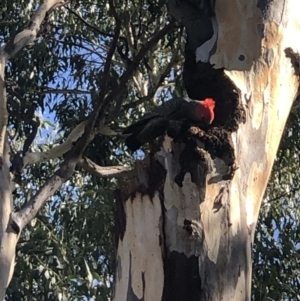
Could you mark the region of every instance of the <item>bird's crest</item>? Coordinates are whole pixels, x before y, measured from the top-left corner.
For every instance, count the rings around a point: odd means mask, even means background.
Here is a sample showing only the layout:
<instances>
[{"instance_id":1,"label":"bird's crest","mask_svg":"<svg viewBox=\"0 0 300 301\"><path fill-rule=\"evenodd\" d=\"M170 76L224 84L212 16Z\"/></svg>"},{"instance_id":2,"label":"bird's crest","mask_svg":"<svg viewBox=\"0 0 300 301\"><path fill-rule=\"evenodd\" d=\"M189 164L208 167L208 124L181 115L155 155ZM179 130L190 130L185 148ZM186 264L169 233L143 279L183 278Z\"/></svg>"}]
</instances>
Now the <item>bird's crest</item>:
<instances>
[{"instance_id":1,"label":"bird's crest","mask_svg":"<svg viewBox=\"0 0 300 301\"><path fill-rule=\"evenodd\" d=\"M211 98L205 98L204 100L200 101L196 111L196 115L197 114L199 119L203 119L210 124L213 122L215 115L214 116L215 101Z\"/></svg>"},{"instance_id":2,"label":"bird's crest","mask_svg":"<svg viewBox=\"0 0 300 301\"><path fill-rule=\"evenodd\" d=\"M205 98L203 101L204 104L208 106L207 107L211 108L212 109L216 108L215 107L215 101L211 98Z\"/></svg>"}]
</instances>

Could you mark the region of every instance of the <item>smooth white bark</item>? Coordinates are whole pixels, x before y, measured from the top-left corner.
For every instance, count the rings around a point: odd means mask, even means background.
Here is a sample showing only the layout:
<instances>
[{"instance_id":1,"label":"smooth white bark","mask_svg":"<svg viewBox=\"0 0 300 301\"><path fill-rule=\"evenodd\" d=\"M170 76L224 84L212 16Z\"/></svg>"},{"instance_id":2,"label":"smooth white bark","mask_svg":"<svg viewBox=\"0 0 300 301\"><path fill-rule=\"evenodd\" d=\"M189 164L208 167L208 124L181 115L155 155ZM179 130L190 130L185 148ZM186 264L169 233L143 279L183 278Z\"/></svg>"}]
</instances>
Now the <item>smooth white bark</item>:
<instances>
[{"instance_id":1,"label":"smooth white bark","mask_svg":"<svg viewBox=\"0 0 300 301\"><path fill-rule=\"evenodd\" d=\"M206 179L200 188L192 182L189 172L185 175L182 189L174 181L174 177L181 168L179 159L182 148L173 143L173 153L160 152L155 158L163 165L167 173L163 187L157 185L153 191L153 184L160 175L152 172L153 161L145 161L144 173L138 173L141 186L146 186L141 194L139 185L131 181L132 188L131 193L124 193L122 202L118 201L123 211L118 207L119 212L123 212L123 230L118 232L118 267L122 267L122 273L117 273L115 301L120 300L121 293L127 293L127 300L153 300L175 301L180 300L251 300L251 254L255 228L261 203L280 141L291 106L299 91L298 66L291 61L300 53L300 32L299 1L295 0L282 1L216 0L215 8L216 28L211 40L199 47L196 52L198 63L189 76L199 87L199 95L202 95L201 79L205 79L206 73L214 79L213 70L206 64L207 60L216 68L224 68L225 78L231 80L224 89L224 99L220 90L216 107L216 122L236 117L228 115L233 111L226 110L226 97L230 96L231 82L240 92L237 104L245 109L246 123L239 123L238 130L231 133L235 157L236 170L232 179L221 178L227 158L213 157L212 169L202 175ZM158 244L159 249L156 253L163 267L164 277L160 276L153 280L159 289L157 296L155 290L149 295L145 288L142 294L135 294L134 288L142 282L144 288L152 284L142 279L153 268L149 265L141 274L141 264L129 260L129 254L134 254L139 251L139 246L145 244L151 250L146 237L159 229L161 239ZM210 153L209 149L199 136L199 147ZM142 251L144 260L151 259L151 253L146 250ZM149 205L153 206L161 203L161 210L147 210ZM142 212L154 216L141 219L136 219ZM188 87L188 94L192 88L194 95L198 94L196 85ZM146 220L157 221L145 224ZM196 70L200 70L203 74L196 74ZM216 45L212 42L217 36ZM210 83L213 89L215 83Z\"/></svg>"}]
</instances>

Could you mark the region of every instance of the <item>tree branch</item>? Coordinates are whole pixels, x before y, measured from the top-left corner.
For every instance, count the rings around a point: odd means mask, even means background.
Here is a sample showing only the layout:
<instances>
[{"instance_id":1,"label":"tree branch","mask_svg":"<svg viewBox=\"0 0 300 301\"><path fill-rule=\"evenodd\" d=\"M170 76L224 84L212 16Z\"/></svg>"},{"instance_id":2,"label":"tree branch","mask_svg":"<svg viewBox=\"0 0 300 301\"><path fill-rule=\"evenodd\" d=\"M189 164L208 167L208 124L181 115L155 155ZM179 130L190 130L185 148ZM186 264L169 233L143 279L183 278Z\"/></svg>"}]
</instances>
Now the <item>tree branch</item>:
<instances>
[{"instance_id":1,"label":"tree branch","mask_svg":"<svg viewBox=\"0 0 300 301\"><path fill-rule=\"evenodd\" d=\"M166 76L169 74L172 68L172 67L177 60L177 56L180 48L180 44L179 44L176 49L174 54L171 60L161 74L154 88L152 87L151 91L149 92L147 96L143 97L138 100L134 102L123 106L123 110L126 111L131 108L135 107L149 100L154 97L157 91L161 85Z\"/></svg>"},{"instance_id":2,"label":"tree branch","mask_svg":"<svg viewBox=\"0 0 300 301\"><path fill-rule=\"evenodd\" d=\"M131 177L135 175L134 167L120 166L105 166L107 167L100 166L95 163L89 159L85 157L84 157L78 162L78 166L87 171L93 175L104 178L108 178L115 177L117 178L122 177Z\"/></svg>"},{"instance_id":3,"label":"tree branch","mask_svg":"<svg viewBox=\"0 0 300 301\"><path fill-rule=\"evenodd\" d=\"M108 52L104 68L103 74L103 78L101 84L101 90L99 96L98 103L99 101L99 109L98 114L101 108L102 104L102 103L105 97L108 77L111 66L113 56L116 50L117 45L119 36L120 36L121 26L121 22L115 8L114 1L115 0L109 0L110 9L115 19L116 23L115 34L112 41L112 44ZM96 117L99 119L99 116Z\"/></svg>"},{"instance_id":4,"label":"tree branch","mask_svg":"<svg viewBox=\"0 0 300 301\"><path fill-rule=\"evenodd\" d=\"M45 183L41 188L26 204L24 208L17 212L12 212L11 217L14 223L19 229L20 232L36 215L45 202L50 197L58 190L67 179L57 174L55 174L48 179L47 179Z\"/></svg>"},{"instance_id":5,"label":"tree branch","mask_svg":"<svg viewBox=\"0 0 300 301\"><path fill-rule=\"evenodd\" d=\"M2 169L4 157L5 156L4 151L5 142L5 138L7 130L8 113L7 110L7 101L5 83L5 65L6 65L4 57L3 57L0 52L0 170Z\"/></svg>"},{"instance_id":6,"label":"tree branch","mask_svg":"<svg viewBox=\"0 0 300 301\"><path fill-rule=\"evenodd\" d=\"M33 43L37 36L39 32L41 24L43 21L47 13L53 9L53 8L63 4L63 0L45 0L39 7L36 11L25 29L19 33L5 45L0 48L0 55L4 57L5 61L9 60L11 58L19 51L23 48Z\"/></svg>"},{"instance_id":7,"label":"tree branch","mask_svg":"<svg viewBox=\"0 0 300 301\"><path fill-rule=\"evenodd\" d=\"M49 87L44 87L46 86L42 87L41 86L41 91L38 93L42 95L47 94L52 94L50 93L57 94L72 94L76 95L80 94L84 94L88 95L92 93L89 91L82 90L76 89L68 90L70 89L53 89Z\"/></svg>"},{"instance_id":8,"label":"tree branch","mask_svg":"<svg viewBox=\"0 0 300 301\"><path fill-rule=\"evenodd\" d=\"M20 184L21 182L21 173L23 166L23 157L28 151L37 134L40 123L39 118L36 122L34 119L30 120L28 124L31 125L32 129L28 136L26 138L24 143L22 152L17 152L13 154L13 158L11 161L11 165L10 170L12 174L13 176L14 174L13 182L16 183Z\"/></svg>"},{"instance_id":9,"label":"tree branch","mask_svg":"<svg viewBox=\"0 0 300 301\"><path fill-rule=\"evenodd\" d=\"M290 198L294 196L296 192L298 192L300 189L300 187L296 187L292 189L288 192L285 192L280 195L273 198L265 201L264 203L263 201L262 207L263 207L267 206L273 202L275 202L285 197L288 198Z\"/></svg>"},{"instance_id":10,"label":"tree branch","mask_svg":"<svg viewBox=\"0 0 300 301\"><path fill-rule=\"evenodd\" d=\"M85 120L75 127L72 131L68 136L65 142L45 152L27 152L24 157L23 160L23 166L31 165L36 163L40 163L45 161L59 157L71 150L71 149L74 145L74 141L75 143L82 135L84 133L85 127L88 121L86 120Z\"/></svg>"},{"instance_id":11,"label":"tree branch","mask_svg":"<svg viewBox=\"0 0 300 301\"><path fill-rule=\"evenodd\" d=\"M101 122L95 126L97 120L103 121L99 117L99 113L103 108L103 100L105 97L108 75L111 65L113 55L114 55L120 33L121 29L121 23L115 10L113 0L110 0L110 7L116 20L116 24L114 37L112 41L111 46L108 52L107 57L104 68L103 77L101 84L102 88L99 95L98 103L93 111L90 116L84 132L81 138L77 141L75 145L71 150L61 168L61 172L70 174L70 177L73 172L79 159L81 158L84 151L88 145L94 138L97 133L101 130ZM104 110L105 113L106 106Z\"/></svg>"}]
</instances>

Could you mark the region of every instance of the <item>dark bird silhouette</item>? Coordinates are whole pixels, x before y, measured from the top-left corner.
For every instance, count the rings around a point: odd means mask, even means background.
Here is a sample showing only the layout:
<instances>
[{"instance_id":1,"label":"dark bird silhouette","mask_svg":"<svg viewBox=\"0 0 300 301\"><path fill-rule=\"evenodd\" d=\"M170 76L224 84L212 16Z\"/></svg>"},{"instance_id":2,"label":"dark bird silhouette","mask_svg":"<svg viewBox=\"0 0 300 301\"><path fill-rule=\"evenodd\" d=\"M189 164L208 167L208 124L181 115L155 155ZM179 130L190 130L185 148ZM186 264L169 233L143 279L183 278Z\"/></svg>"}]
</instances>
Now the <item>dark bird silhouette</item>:
<instances>
[{"instance_id":1,"label":"dark bird silhouette","mask_svg":"<svg viewBox=\"0 0 300 301\"><path fill-rule=\"evenodd\" d=\"M203 100L193 100L188 98L176 97L157 107L145 115L137 122L127 127L122 133L126 135L129 134L125 142L129 149L133 151L138 149L147 142L152 142L156 138L165 134L166 130L168 127L169 121L174 120L180 120L185 119L192 122L204 122L211 124L214 119L214 112L215 102L212 98L207 98Z\"/></svg>"}]
</instances>

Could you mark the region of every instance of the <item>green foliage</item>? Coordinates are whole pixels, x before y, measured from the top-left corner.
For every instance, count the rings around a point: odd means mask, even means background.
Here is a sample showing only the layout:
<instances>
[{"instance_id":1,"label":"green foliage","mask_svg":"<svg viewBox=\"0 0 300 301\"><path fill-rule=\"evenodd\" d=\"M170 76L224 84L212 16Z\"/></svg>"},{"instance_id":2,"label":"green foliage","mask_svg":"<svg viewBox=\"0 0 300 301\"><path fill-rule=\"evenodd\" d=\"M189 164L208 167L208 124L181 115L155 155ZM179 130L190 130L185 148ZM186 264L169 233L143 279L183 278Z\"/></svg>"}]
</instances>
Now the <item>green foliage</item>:
<instances>
[{"instance_id":1,"label":"green foliage","mask_svg":"<svg viewBox=\"0 0 300 301\"><path fill-rule=\"evenodd\" d=\"M38 134L30 148L33 151L45 151L62 142L76 125L87 117L96 104L104 73L104 66L115 28L115 21L109 8L109 0L72 1L71 10L60 8L49 15L43 23L46 29L33 46L22 50L8 65L6 72L9 112L10 141L14 155L23 151L26 139L39 124ZM116 180L100 179L89 175L79 168L75 174L48 203L22 234L17 249L17 263L14 276L7 292L7 300L110 300L111 286L113 279L115 253L113 232L114 222L114 199L112 193L116 186ZM299 182L299 109L296 104L291 115L283 138L258 224L254 252L254 269L253 300L298 300L299 282ZM181 28L176 28L164 37L147 53L123 92L111 102L106 116L107 124L114 129L125 127L147 110L176 93L182 95L183 88L181 78L184 42ZM131 1L114 1L121 20L121 32L106 86L107 92L115 89L121 77L131 65L142 46L169 21L164 1L135 0ZM8 42L30 19L33 9L37 7L39 1L11 1L3 0L0 4L0 42ZM17 210L29 199L58 167L64 158L57 159L26 168L14 193L14 204ZM119 137L109 137L97 135L84 154L98 164L105 166L130 163L131 158Z\"/></svg>"},{"instance_id":2,"label":"green foliage","mask_svg":"<svg viewBox=\"0 0 300 301\"><path fill-rule=\"evenodd\" d=\"M74 127L87 117L97 103L104 75L104 66L116 25L110 9L109 0L99 1L72 1L71 5L59 8L46 17L42 32L34 45L19 52L8 64L6 72L8 99L10 138L14 158L19 153L26 152L28 137L39 127L38 133L28 150L35 151L46 151L63 142ZM116 179L102 179L91 176L83 170L77 169L75 174L49 201L39 214L23 232L17 247L17 263L14 276L7 292L7 300L109 300L113 278L115 253L113 232L114 222L114 204L113 191L116 186ZM181 74L182 50L184 46L181 28L176 28L165 36L147 52L128 83L124 92L116 97L110 104L106 116L106 124L118 131L140 116L145 110L168 97L179 83L174 80ZM170 21L164 2L143 0L128 1L118 0L115 4L121 23L121 33L106 84L106 92L112 91L117 87L120 77L128 70L141 48ZM16 209L21 208L38 190L48 177L52 175L64 158L59 158L25 168L14 193L14 202ZM0 42L7 42L27 24L34 9L39 5L39 1L2 1L0 7L3 17L0 23ZM96 163L103 166L125 164L132 160L119 137L111 137L98 135L87 148L85 155Z\"/></svg>"},{"instance_id":3,"label":"green foliage","mask_svg":"<svg viewBox=\"0 0 300 301\"><path fill-rule=\"evenodd\" d=\"M259 218L254 248L254 254L253 273L254 277L253 286L253 300L257 301L282 300L300 300L300 245L299 241L300 233L299 189L300 179L299 169L300 161L299 147L300 135L299 137L300 111L299 100L298 98L293 107L284 132L265 197Z\"/></svg>"},{"instance_id":4,"label":"green foliage","mask_svg":"<svg viewBox=\"0 0 300 301\"><path fill-rule=\"evenodd\" d=\"M31 300L59 300L59 296L63 296L67 300L82 300L84 296L90 298L94 296L102 296L103 300L109 296L113 270L114 257L113 238L112 234L113 224L112 206L113 202L108 183L104 186L100 185L95 189L94 183L84 182L75 189L73 183L67 183L56 197L51 200L44 209L23 234L17 250L18 258L14 277L8 292L9 300L27 300L30 296Z\"/></svg>"}]
</instances>

